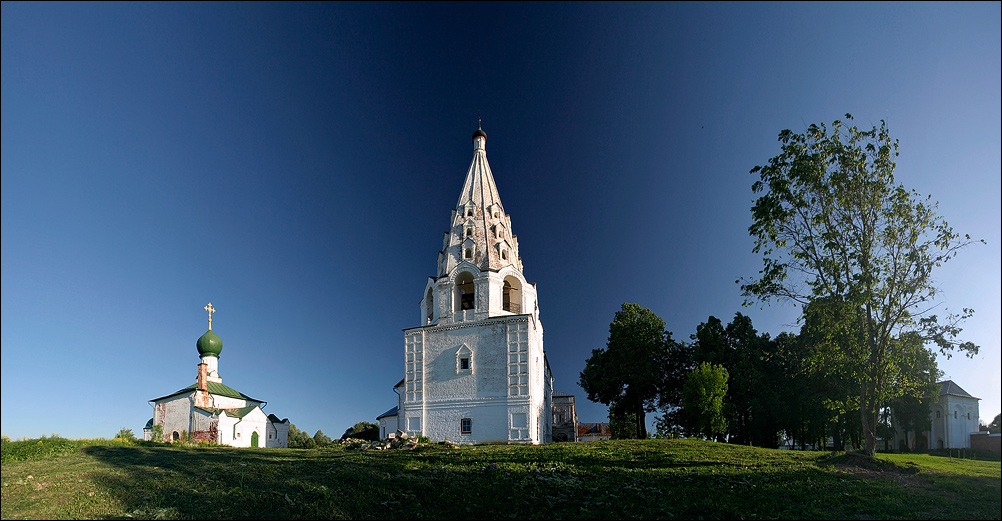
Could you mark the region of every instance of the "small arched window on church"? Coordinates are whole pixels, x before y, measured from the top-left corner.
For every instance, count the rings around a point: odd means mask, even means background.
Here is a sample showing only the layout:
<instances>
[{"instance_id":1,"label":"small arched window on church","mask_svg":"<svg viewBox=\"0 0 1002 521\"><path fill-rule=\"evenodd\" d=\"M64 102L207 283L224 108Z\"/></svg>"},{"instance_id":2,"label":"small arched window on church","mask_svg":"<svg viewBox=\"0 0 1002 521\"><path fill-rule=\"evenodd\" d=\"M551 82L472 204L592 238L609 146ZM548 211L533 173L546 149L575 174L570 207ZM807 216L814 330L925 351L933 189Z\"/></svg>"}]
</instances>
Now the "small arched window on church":
<instances>
[{"instance_id":1,"label":"small arched window on church","mask_svg":"<svg viewBox=\"0 0 1002 521\"><path fill-rule=\"evenodd\" d=\"M937 409L936 414L936 418L941 418L941 411L938 411Z\"/></svg>"},{"instance_id":2,"label":"small arched window on church","mask_svg":"<svg viewBox=\"0 0 1002 521\"><path fill-rule=\"evenodd\" d=\"M473 255L472 254L472 248L468 247L465 249L464 258L467 259L472 259Z\"/></svg>"},{"instance_id":3,"label":"small arched window on church","mask_svg":"<svg viewBox=\"0 0 1002 521\"><path fill-rule=\"evenodd\" d=\"M473 228L471 227L467 227L466 230L466 237L472 237L473 235Z\"/></svg>"},{"instance_id":4,"label":"small arched window on church","mask_svg":"<svg viewBox=\"0 0 1002 521\"><path fill-rule=\"evenodd\" d=\"M473 275L467 272L463 272L457 277L456 284L456 290L459 306L459 310L471 310L475 308L475 291L473 279Z\"/></svg>"},{"instance_id":5,"label":"small arched window on church","mask_svg":"<svg viewBox=\"0 0 1002 521\"><path fill-rule=\"evenodd\" d=\"M503 260L507 260L507 251L506 249L502 249L501 252L501 259Z\"/></svg>"},{"instance_id":6,"label":"small arched window on church","mask_svg":"<svg viewBox=\"0 0 1002 521\"><path fill-rule=\"evenodd\" d=\"M472 205L466 208L466 216L471 217L473 217L474 213Z\"/></svg>"},{"instance_id":7,"label":"small arched window on church","mask_svg":"<svg viewBox=\"0 0 1002 521\"><path fill-rule=\"evenodd\" d=\"M954 411L954 418L957 419L958 415L957 416L957 411Z\"/></svg>"}]
</instances>

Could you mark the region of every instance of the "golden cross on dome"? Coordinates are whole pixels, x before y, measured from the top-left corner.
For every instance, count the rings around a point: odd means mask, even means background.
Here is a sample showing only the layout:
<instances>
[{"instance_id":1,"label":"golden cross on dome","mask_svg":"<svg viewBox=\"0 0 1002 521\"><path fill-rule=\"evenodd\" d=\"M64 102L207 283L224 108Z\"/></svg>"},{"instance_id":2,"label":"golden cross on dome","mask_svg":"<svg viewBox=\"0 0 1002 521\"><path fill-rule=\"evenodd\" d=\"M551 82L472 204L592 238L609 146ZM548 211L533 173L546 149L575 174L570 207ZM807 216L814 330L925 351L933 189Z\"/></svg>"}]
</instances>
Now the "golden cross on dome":
<instances>
[{"instance_id":1,"label":"golden cross on dome","mask_svg":"<svg viewBox=\"0 0 1002 521\"><path fill-rule=\"evenodd\" d=\"M212 306L211 302L209 302L207 306L204 307L205 310L208 311L209 316L208 317L208 328L211 332L212 313L216 311Z\"/></svg>"}]
</instances>

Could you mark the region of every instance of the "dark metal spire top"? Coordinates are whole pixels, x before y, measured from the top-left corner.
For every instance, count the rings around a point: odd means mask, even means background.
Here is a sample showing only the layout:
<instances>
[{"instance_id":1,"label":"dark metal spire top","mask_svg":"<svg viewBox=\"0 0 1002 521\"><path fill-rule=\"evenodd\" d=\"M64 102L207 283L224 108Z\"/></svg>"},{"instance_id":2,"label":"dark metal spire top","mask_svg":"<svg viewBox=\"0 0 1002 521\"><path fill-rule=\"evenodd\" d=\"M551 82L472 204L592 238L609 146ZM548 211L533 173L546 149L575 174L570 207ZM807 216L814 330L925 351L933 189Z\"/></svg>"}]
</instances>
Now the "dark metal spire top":
<instances>
[{"instance_id":1,"label":"dark metal spire top","mask_svg":"<svg viewBox=\"0 0 1002 521\"><path fill-rule=\"evenodd\" d=\"M474 142L478 136L482 136L486 142L487 134L482 130L481 117L480 111L478 109L478 130L474 132L473 137Z\"/></svg>"}]
</instances>

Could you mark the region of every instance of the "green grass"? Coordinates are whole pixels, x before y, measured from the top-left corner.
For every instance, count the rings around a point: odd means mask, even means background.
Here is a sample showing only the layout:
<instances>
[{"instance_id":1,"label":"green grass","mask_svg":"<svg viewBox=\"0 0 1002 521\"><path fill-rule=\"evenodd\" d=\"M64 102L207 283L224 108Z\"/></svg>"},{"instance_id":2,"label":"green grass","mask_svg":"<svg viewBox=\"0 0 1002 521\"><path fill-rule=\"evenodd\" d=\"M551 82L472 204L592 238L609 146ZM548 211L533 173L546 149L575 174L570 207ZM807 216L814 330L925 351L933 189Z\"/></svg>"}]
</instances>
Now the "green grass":
<instances>
[{"instance_id":1,"label":"green grass","mask_svg":"<svg viewBox=\"0 0 1002 521\"><path fill-rule=\"evenodd\" d=\"M875 461L852 454L771 450L691 440L646 440L551 444L540 446L490 445L454 448L430 444L414 450L276 449L237 449L226 447L183 447L146 444L89 444L21 461L8 460L6 455L16 442L3 444L1 518L5 519L247 519L688 519L787 518L842 519L999 519L1002 514L1001 462L922 454L880 454Z\"/></svg>"}]
</instances>

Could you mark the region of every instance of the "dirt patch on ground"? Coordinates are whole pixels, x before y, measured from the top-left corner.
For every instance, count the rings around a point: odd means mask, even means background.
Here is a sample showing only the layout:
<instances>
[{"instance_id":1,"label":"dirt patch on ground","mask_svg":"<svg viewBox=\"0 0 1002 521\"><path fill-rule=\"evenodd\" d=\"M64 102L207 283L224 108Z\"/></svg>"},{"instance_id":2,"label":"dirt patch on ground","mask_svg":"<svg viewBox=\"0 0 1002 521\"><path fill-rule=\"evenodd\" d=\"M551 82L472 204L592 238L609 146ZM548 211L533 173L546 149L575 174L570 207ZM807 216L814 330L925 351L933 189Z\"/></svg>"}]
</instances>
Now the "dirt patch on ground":
<instances>
[{"instance_id":1,"label":"dirt patch on ground","mask_svg":"<svg viewBox=\"0 0 1002 521\"><path fill-rule=\"evenodd\" d=\"M915 489L923 489L930 487L930 481L924 477L919 475L919 468L917 464L912 462L906 462L900 465L889 461L871 457L861 453L848 452L829 458L824 464L833 467L837 472L847 474L866 479L891 479L896 481L906 488Z\"/></svg>"}]
</instances>

